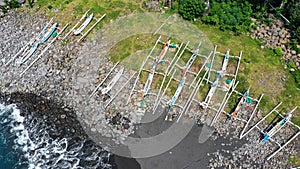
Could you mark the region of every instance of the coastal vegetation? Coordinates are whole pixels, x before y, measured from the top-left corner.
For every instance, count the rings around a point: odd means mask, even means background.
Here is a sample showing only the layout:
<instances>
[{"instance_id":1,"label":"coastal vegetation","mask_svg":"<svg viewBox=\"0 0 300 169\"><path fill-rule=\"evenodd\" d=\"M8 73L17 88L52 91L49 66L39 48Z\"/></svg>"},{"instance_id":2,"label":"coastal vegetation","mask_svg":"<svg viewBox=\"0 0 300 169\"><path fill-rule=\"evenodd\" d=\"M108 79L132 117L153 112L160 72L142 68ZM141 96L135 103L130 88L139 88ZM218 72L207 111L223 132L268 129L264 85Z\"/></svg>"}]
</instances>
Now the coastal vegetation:
<instances>
[{"instance_id":1,"label":"coastal vegetation","mask_svg":"<svg viewBox=\"0 0 300 169\"><path fill-rule=\"evenodd\" d=\"M5 13L9 10L7 9L16 8L17 8L21 6L17 1L18 0L9 0L11 1L7 0L4 0L4 4L5 2L6 6L0 6L1 11L4 13Z\"/></svg>"}]
</instances>

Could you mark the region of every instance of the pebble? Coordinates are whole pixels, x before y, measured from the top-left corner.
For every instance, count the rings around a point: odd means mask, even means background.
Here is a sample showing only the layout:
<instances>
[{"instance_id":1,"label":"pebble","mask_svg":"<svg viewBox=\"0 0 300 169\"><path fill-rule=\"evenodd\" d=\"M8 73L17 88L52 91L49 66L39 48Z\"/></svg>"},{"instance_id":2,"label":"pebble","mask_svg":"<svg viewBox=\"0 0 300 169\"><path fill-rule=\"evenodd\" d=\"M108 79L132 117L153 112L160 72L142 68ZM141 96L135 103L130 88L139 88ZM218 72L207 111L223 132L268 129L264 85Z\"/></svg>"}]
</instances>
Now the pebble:
<instances>
[{"instance_id":1,"label":"pebble","mask_svg":"<svg viewBox=\"0 0 300 169\"><path fill-rule=\"evenodd\" d=\"M297 52L294 50L287 50L286 45L290 42L289 38L291 37L290 31L287 28L283 27L283 22L279 20L274 18L275 21L272 23L270 23L270 26L266 26L258 21L255 21L258 26L256 31L251 31L251 37L255 38L256 39L261 39L265 40L268 44L260 45L261 49L268 48L274 49L278 47L281 48L282 51L284 55L283 54L283 59L287 60L295 58L297 59L293 60L295 63L300 62L300 57L296 58Z\"/></svg>"}]
</instances>

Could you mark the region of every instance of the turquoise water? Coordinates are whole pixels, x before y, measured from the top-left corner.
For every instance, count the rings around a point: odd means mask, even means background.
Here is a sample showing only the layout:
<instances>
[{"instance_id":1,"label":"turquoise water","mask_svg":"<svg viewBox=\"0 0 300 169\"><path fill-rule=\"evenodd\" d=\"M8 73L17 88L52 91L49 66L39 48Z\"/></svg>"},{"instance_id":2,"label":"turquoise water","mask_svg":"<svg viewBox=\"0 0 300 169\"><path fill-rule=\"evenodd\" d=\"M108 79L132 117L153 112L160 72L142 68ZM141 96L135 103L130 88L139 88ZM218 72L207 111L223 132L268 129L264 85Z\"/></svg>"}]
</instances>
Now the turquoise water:
<instances>
[{"instance_id":1,"label":"turquoise water","mask_svg":"<svg viewBox=\"0 0 300 169\"><path fill-rule=\"evenodd\" d=\"M11 113L12 113L13 109L9 108L5 108L2 104L0 107L0 169L21 168L26 168L26 164L24 165L22 161L23 152L15 146L15 136L16 132L13 129L12 125L14 125L15 120L10 117Z\"/></svg>"},{"instance_id":2,"label":"turquoise water","mask_svg":"<svg viewBox=\"0 0 300 169\"><path fill-rule=\"evenodd\" d=\"M0 125L1 132L0 135L0 168L2 169L6 169L13 168L16 166L14 165L18 163L18 156L19 152L18 152L12 148L14 144L13 144L11 140L9 139L10 135L7 131L5 131L4 127ZM1 121L1 117L0 119Z\"/></svg>"}]
</instances>

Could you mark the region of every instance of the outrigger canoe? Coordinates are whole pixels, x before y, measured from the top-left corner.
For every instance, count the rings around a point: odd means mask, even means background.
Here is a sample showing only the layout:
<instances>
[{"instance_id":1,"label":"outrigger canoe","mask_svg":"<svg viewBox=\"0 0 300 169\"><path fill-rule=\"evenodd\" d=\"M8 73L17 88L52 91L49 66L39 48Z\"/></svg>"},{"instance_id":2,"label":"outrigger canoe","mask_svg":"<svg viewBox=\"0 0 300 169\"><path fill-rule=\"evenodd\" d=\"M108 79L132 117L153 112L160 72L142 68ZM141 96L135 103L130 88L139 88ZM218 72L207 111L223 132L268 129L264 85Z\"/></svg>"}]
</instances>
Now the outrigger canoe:
<instances>
[{"instance_id":1,"label":"outrigger canoe","mask_svg":"<svg viewBox=\"0 0 300 169\"><path fill-rule=\"evenodd\" d=\"M74 32L74 35L78 35L79 34L86 28L93 18L93 14L89 15L82 25L76 30L72 31Z\"/></svg>"},{"instance_id":2,"label":"outrigger canoe","mask_svg":"<svg viewBox=\"0 0 300 169\"><path fill-rule=\"evenodd\" d=\"M118 81L123 73L124 69L123 67L122 69L118 71L118 72L115 76L109 83L107 86L108 87L103 88L101 91L101 92L103 95L108 93L112 88Z\"/></svg>"},{"instance_id":3,"label":"outrigger canoe","mask_svg":"<svg viewBox=\"0 0 300 169\"><path fill-rule=\"evenodd\" d=\"M247 90L244 94L240 101L239 102L235 110L229 115L231 118L231 120L233 120L237 117L238 113L242 110L248 97L249 97L249 90Z\"/></svg>"},{"instance_id":4,"label":"outrigger canoe","mask_svg":"<svg viewBox=\"0 0 300 169\"><path fill-rule=\"evenodd\" d=\"M58 25L58 23L54 23L51 28L47 30L47 31L40 42L40 44L44 44L50 37L54 32L56 29Z\"/></svg>"},{"instance_id":5,"label":"outrigger canoe","mask_svg":"<svg viewBox=\"0 0 300 169\"><path fill-rule=\"evenodd\" d=\"M185 83L185 78L179 82L178 87L173 97L172 98L171 102L169 104L169 110L172 110L173 106L178 98L180 94Z\"/></svg>"},{"instance_id":6,"label":"outrigger canoe","mask_svg":"<svg viewBox=\"0 0 300 169\"><path fill-rule=\"evenodd\" d=\"M220 71L221 77L223 77L226 71L229 59L229 50L228 50L225 55L222 66L221 73Z\"/></svg>"},{"instance_id":7,"label":"outrigger canoe","mask_svg":"<svg viewBox=\"0 0 300 169\"><path fill-rule=\"evenodd\" d=\"M209 91L209 92L206 97L204 102L203 102L199 105L206 109L207 108L209 103L210 103L210 101L214 94L218 86L219 80L220 77L218 77L214 83L212 85Z\"/></svg>"},{"instance_id":8,"label":"outrigger canoe","mask_svg":"<svg viewBox=\"0 0 300 169\"><path fill-rule=\"evenodd\" d=\"M169 115L170 115L170 111L172 110L174 105L180 94L184 86L185 82L185 76L179 83L175 93L171 100L169 104L169 106L167 114L165 118L165 120L167 120Z\"/></svg>"},{"instance_id":9,"label":"outrigger canoe","mask_svg":"<svg viewBox=\"0 0 300 169\"><path fill-rule=\"evenodd\" d=\"M52 22L52 18L51 21L48 23L46 25L40 33L39 36L40 39L43 38L44 34L47 32L51 25L50 23Z\"/></svg>"},{"instance_id":10,"label":"outrigger canoe","mask_svg":"<svg viewBox=\"0 0 300 169\"><path fill-rule=\"evenodd\" d=\"M286 117L281 120L269 131L265 134L263 140L262 138L262 142L265 142L276 133L289 121L291 120L292 116L292 114L288 114Z\"/></svg>"},{"instance_id":11,"label":"outrigger canoe","mask_svg":"<svg viewBox=\"0 0 300 169\"><path fill-rule=\"evenodd\" d=\"M155 65L154 63L151 67L150 72L149 74L143 90L142 91L142 98L143 98L147 95L150 88L151 84L153 80L153 77L155 73Z\"/></svg>"},{"instance_id":12,"label":"outrigger canoe","mask_svg":"<svg viewBox=\"0 0 300 169\"><path fill-rule=\"evenodd\" d=\"M157 58L156 57L156 62L159 63L162 61L163 61L163 59L165 56L167 52L171 42L170 38L168 38L164 45L164 46L161 52Z\"/></svg>"}]
</instances>

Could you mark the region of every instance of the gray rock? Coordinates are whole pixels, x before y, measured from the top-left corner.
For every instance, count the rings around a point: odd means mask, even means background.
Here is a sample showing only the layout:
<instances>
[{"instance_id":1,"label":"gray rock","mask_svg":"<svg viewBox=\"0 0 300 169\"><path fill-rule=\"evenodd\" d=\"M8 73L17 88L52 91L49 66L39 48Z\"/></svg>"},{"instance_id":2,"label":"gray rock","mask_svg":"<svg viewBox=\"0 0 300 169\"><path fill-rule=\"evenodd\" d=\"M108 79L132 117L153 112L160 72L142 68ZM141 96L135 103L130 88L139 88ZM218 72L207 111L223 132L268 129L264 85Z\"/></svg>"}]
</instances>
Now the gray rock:
<instances>
[{"instance_id":1,"label":"gray rock","mask_svg":"<svg viewBox=\"0 0 300 169\"><path fill-rule=\"evenodd\" d=\"M2 0L0 0L0 6L5 6L7 4Z\"/></svg>"},{"instance_id":2,"label":"gray rock","mask_svg":"<svg viewBox=\"0 0 300 169\"><path fill-rule=\"evenodd\" d=\"M25 0L17 0L17 2L21 4L25 3Z\"/></svg>"}]
</instances>

